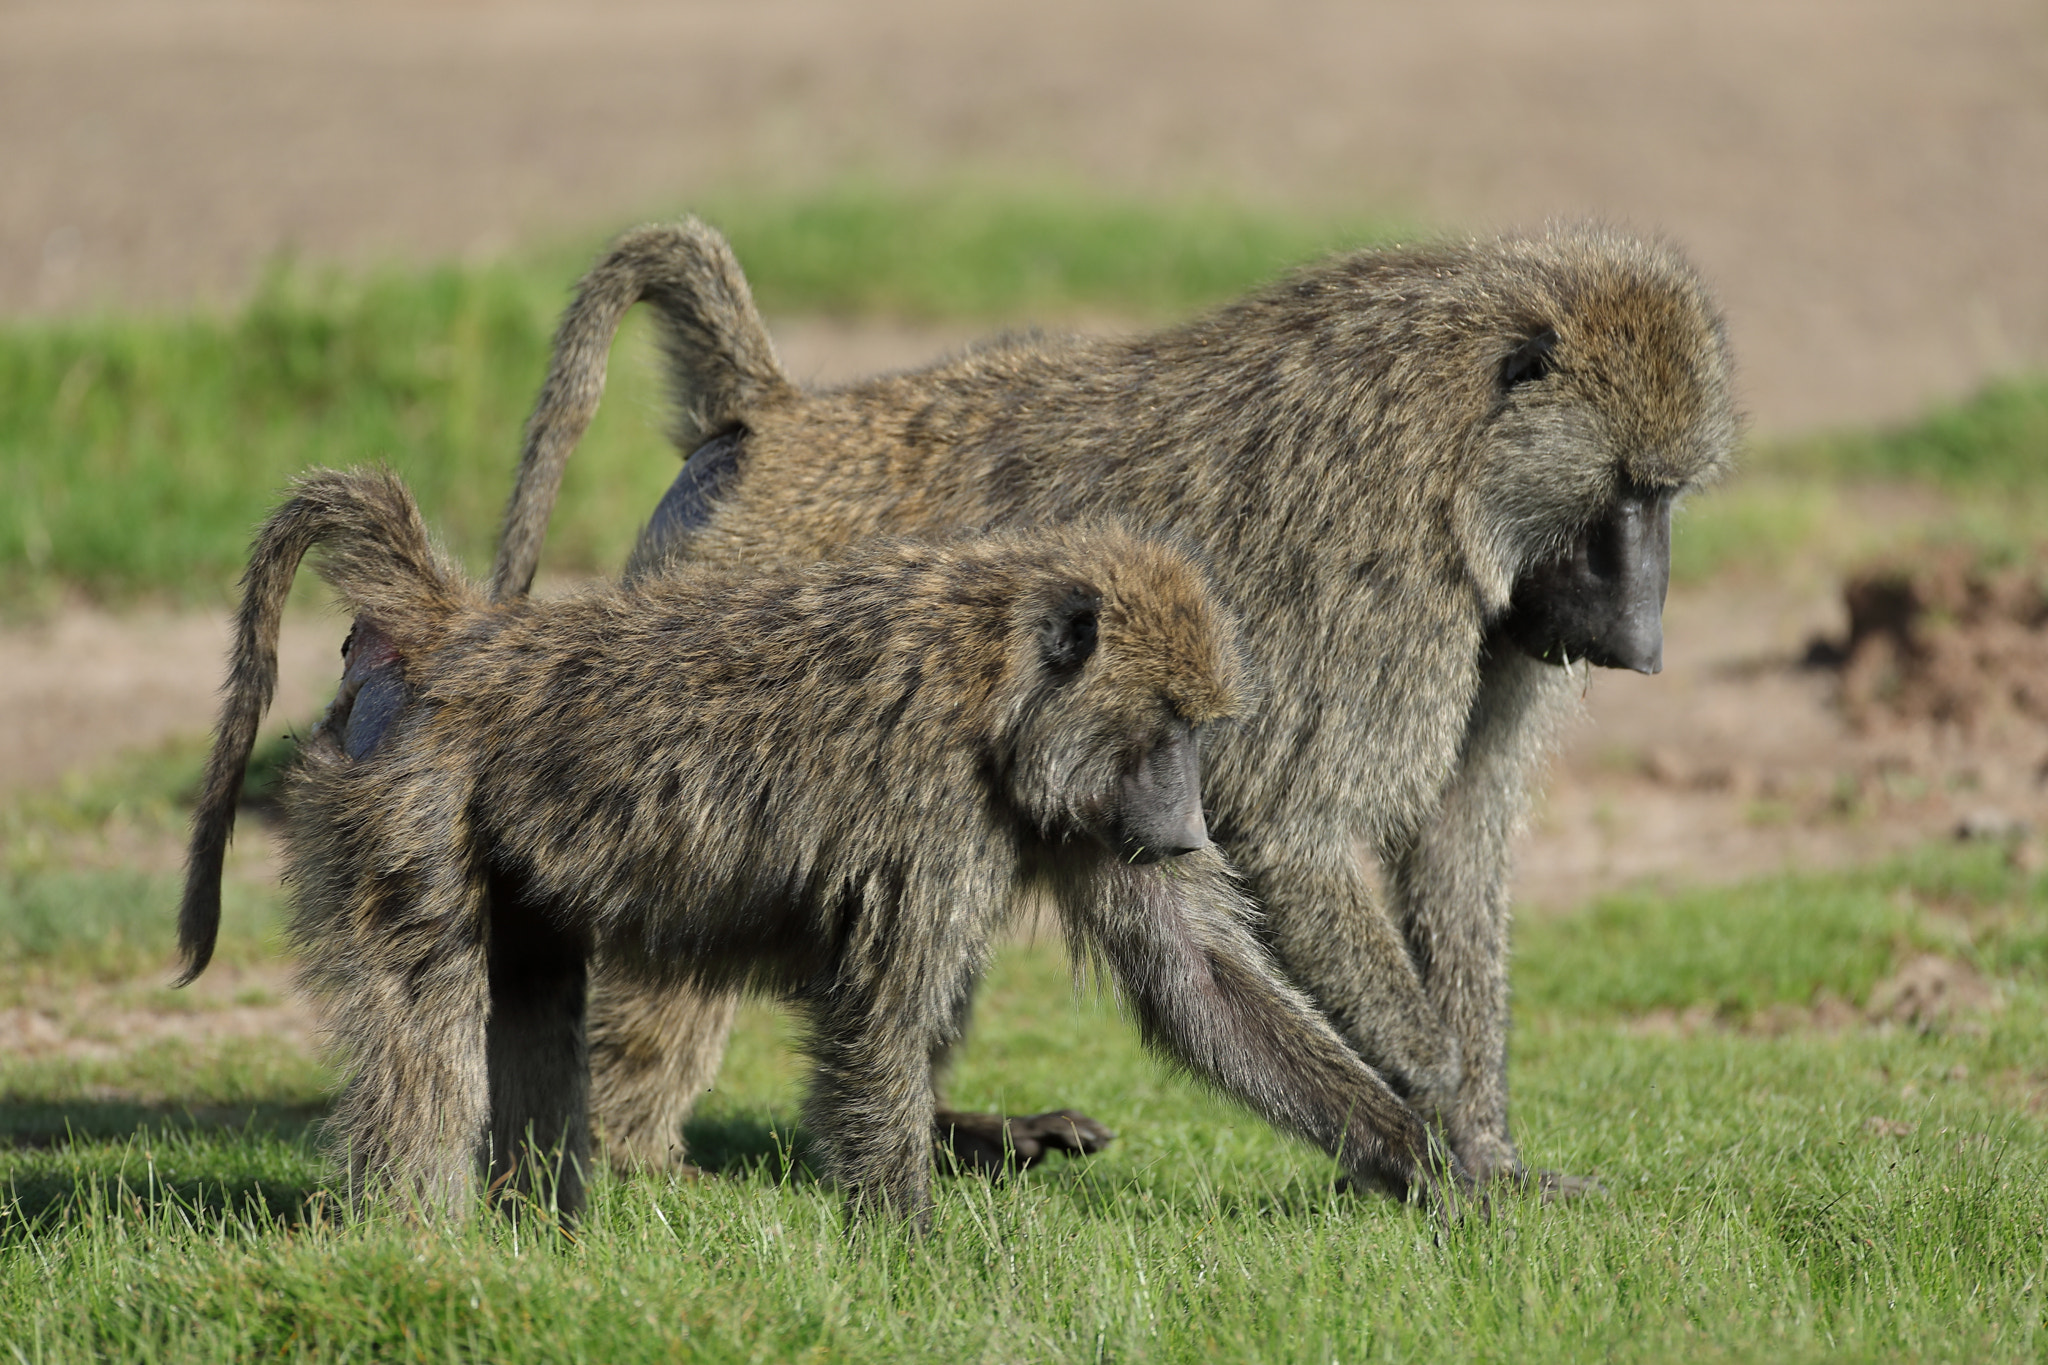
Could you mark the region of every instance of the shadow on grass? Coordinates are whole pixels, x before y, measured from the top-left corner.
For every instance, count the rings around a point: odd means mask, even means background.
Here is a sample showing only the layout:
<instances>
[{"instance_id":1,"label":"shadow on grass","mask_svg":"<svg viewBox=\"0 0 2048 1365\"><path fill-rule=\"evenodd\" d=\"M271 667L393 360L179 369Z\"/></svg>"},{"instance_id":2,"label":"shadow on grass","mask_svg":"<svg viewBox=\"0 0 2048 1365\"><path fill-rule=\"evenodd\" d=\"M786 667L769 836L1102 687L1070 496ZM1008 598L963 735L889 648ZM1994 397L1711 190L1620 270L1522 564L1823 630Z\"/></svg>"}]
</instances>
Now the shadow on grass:
<instances>
[{"instance_id":1,"label":"shadow on grass","mask_svg":"<svg viewBox=\"0 0 2048 1365\"><path fill-rule=\"evenodd\" d=\"M710 1174L742 1178L763 1177L772 1182L809 1183L817 1180L814 1144L809 1135L793 1122L779 1122L764 1116L722 1115L693 1117L685 1124L685 1146L689 1163Z\"/></svg>"},{"instance_id":2,"label":"shadow on grass","mask_svg":"<svg viewBox=\"0 0 2048 1365\"><path fill-rule=\"evenodd\" d=\"M284 1230L336 1215L337 1190L317 1147L317 1127L328 1111L325 1104L260 1103L235 1106L79 1100L0 1103L0 1246L70 1223L189 1221L204 1226L225 1219ZM689 1160L701 1169L719 1177L807 1185L817 1180L811 1142L795 1124L764 1115L696 1117L686 1126Z\"/></svg>"},{"instance_id":3,"label":"shadow on grass","mask_svg":"<svg viewBox=\"0 0 2048 1365\"><path fill-rule=\"evenodd\" d=\"M234 1105L174 1103L149 1104L115 1100L11 1101L0 1098L0 1148L47 1149L78 1143L100 1143L136 1138L146 1140L157 1133L262 1135L288 1142L303 1141L327 1111L326 1103L254 1103Z\"/></svg>"},{"instance_id":4,"label":"shadow on grass","mask_svg":"<svg viewBox=\"0 0 2048 1365\"><path fill-rule=\"evenodd\" d=\"M208 1225L226 1220L271 1227L296 1227L332 1208L332 1192L324 1188L322 1163L312 1151L311 1133L326 1107L300 1104L188 1105L82 1101L0 1103L0 1159L6 1166L0 1187L0 1245L67 1223L176 1221Z\"/></svg>"}]
</instances>

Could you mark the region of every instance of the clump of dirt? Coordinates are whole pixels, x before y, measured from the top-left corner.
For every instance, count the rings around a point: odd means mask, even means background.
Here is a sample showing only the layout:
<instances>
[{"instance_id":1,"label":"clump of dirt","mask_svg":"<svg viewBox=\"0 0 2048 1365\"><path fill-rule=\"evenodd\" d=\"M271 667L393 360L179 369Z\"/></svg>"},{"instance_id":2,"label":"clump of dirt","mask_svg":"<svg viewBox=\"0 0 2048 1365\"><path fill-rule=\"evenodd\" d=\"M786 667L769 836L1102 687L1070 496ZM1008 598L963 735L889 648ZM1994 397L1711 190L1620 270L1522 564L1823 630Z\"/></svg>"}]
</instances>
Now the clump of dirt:
<instances>
[{"instance_id":1,"label":"clump of dirt","mask_svg":"<svg viewBox=\"0 0 2048 1365\"><path fill-rule=\"evenodd\" d=\"M1967 548L1931 552L1916 558L1878 564L1851 577L1843 592L1850 625L1846 643L1816 642L1808 660L1841 670L1840 702L1849 721L1865 732L1895 724L1953 724L1971 735L2008 720L2048 730L2048 544L2019 561L1992 565Z\"/></svg>"},{"instance_id":2,"label":"clump of dirt","mask_svg":"<svg viewBox=\"0 0 2048 1365\"><path fill-rule=\"evenodd\" d=\"M1900 969L1873 988L1866 1013L1873 1022L1887 1021L1931 1031L1961 1015L1997 1012L2002 1003L1996 989L1967 963L1935 954L1922 954L1905 963Z\"/></svg>"},{"instance_id":3,"label":"clump of dirt","mask_svg":"<svg viewBox=\"0 0 2048 1365\"><path fill-rule=\"evenodd\" d=\"M1730 1017L1706 1002L1681 1011L1661 1007L1629 1020L1625 1027L1631 1033L1647 1036L1689 1038L1700 1033L1732 1031L1758 1037L1777 1037L1794 1033L1835 1033L1858 1027L1902 1026L1924 1032L1975 1028L1974 1017L2000 1012L2004 1003L1996 988L1967 962L1933 953L1916 955L1873 986L1862 1009L1828 991L1821 991L1809 1006L1780 1001L1744 1017Z\"/></svg>"}]
</instances>

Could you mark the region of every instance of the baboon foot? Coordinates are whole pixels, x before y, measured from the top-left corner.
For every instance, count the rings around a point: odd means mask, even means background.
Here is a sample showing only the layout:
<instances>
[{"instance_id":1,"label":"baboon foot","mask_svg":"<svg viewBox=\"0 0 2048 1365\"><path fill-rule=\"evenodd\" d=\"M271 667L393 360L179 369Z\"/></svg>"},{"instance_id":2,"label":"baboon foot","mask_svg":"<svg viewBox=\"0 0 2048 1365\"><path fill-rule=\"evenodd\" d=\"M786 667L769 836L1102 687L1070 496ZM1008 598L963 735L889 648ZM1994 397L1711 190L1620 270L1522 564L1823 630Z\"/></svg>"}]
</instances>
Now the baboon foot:
<instances>
[{"instance_id":1,"label":"baboon foot","mask_svg":"<svg viewBox=\"0 0 2048 1365\"><path fill-rule=\"evenodd\" d=\"M1025 1117L940 1110L934 1116L934 1141L942 1156L941 1167L959 1173L979 1173L996 1179L1011 1169L1028 1169L1054 1150L1074 1155L1088 1155L1100 1151L1115 1139L1112 1131L1094 1119L1071 1110L1061 1109Z\"/></svg>"},{"instance_id":2,"label":"baboon foot","mask_svg":"<svg viewBox=\"0 0 2048 1365\"><path fill-rule=\"evenodd\" d=\"M1590 1196L1606 1197L1607 1190L1596 1178L1569 1175L1549 1170L1526 1171L1521 1178L1523 1188L1537 1193L1543 1205Z\"/></svg>"},{"instance_id":3,"label":"baboon foot","mask_svg":"<svg viewBox=\"0 0 2048 1365\"><path fill-rule=\"evenodd\" d=\"M1538 1195L1544 1205L1588 1195L1606 1195L1605 1187L1596 1179L1525 1167L1512 1143L1495 1142L1468 1146L1461 1154L1465 1167L1479 1185L1503 1187L1514 1192Z\"/></svg>"}]
</instances>

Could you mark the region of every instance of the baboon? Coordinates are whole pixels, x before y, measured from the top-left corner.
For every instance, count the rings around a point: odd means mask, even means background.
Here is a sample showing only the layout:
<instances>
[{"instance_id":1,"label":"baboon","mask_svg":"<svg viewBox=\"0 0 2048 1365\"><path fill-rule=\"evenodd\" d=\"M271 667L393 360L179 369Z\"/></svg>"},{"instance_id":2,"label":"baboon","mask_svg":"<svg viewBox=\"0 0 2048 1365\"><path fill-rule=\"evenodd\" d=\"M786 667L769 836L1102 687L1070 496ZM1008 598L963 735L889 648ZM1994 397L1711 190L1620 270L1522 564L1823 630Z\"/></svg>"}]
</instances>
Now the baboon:
<instances>
[{"instance_id":1,"label":"baboon","mask_svg":"<svg viewBox=\"0 0 2048 1365\"><path fill-rule=\"evenodd\" d=\"M1705 288L1676 250L1595 226L1343 253L1178 327L1127 337L1000 339L928 368L811 393L785 375L727 244L693 220L627 233L586 276L560 327L552 366L532 417L491 583L495 598L527 590L562 469L601 395L607 351L623 312L642 298L656 306L680 413L675 438L687 461L635 548L629 578L677 561L767 567L841 553L870 535L1053 524L1112 512L1201 548L1220 595L1241 620L1265 703L1205 753L1211 827L1265 910L1264 933L1288 975L1480 1177L1528 1178L1507 1122L1509 848L1558 720L1568 712L1586 664L1658 671L1671 511L1681 495L1723 471L1737 434L1723 324ZM708 1077L725 1043L716 1001L690 1003L715 1026L663 1036L658 1025L682 1006L605 978L593 1007L612 1049L596 1063L606 1131L673 1143L690 1096L609 1076Z\"/></svg>"},{"instance_id":2,"label":"baboon","mask_svg":"<svg viewBox=\"0 0 2048 1365\"><path fill-rule=\"evenodd\" d=\"M389 650L407 695L380 737L351 758L342 714L288 778L286 868L303 977L352 1066L333 1121L355 1194L445 1211L469 1195L481 1147L495 1176L551 1196L568 1216L583 1202L586 963L650 990L776 990L808 1014L813 1071L806 1120L855 1217L929 1222L933 1065L1021 887L1047 889L1077 954L1104 963L1154 1047L1280 1126L1321 1144L1352 1176L1452 1207L1461 1177L1413 1113L1271 966L1248 924L1253 912L1205 832L1197 746L1237 709L1243 679L1231 629L1185 553L1104 524L931 543L877 540L832 563L767 573L700 568L550 601L492 604L434 551L405 487L387 472L308 474L258 533L245 580L222 715L195 824L180 936L190 978L209 960L217 927L220 859L258 723L274 688L279 617L300 560L309 552L356 621L354 649Z\"/></svg>"}]
</instances>

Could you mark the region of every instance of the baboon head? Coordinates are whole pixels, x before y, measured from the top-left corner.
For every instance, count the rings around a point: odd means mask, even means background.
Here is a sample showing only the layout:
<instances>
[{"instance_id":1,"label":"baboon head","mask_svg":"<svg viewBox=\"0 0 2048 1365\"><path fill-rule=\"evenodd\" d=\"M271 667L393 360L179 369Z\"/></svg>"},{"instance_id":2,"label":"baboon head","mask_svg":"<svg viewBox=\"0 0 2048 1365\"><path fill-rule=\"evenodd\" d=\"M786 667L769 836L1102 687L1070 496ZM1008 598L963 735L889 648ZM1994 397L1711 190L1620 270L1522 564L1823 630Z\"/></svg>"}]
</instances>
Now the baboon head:
<instances>
[{"instance_id":1,"label":"baboon head","mask_svg":"<svg viewBox=\"0 0 2048 1365\"><path fill-rule=\"evenodd\" d=\"M1675 254L1589 229L1525 244L1520 260L1509 247L1516 286L1473 349L1474 369L1488 389L1477 435L1472 512L1493 564L1506 581L1508 601L1497 625L1514 644L1536 658L1559 665L1575 660L1655 674L1662 664L1661 612L1668 583L1671 514L1681 496L1723 470L1738 428L1729 393L1729 361L1721 321L1702 286ZM1599 250L1572 250L1574 244L1596 240Z\"/></svg>"},{"instance_id":2,"label":"baboon head","mask_svg":"<svg viewBox=\"0 0 2048 1365\"><path fill-rule=\"evenodd\" d=\"M1206 847L1209 838L1200 795L1199 736L1202 728L1235 712L1243 679L1232 627L1192 563L1176 549L1124 535L1097 533L1089 537L1093 554L1067 562L1021 605L1018 636L1028 643L1016 671L1023 690L1007 768L1013 798L1049 838L1091 838L1127 862L1150 863Z\"/></svg>"}]
</instances>

